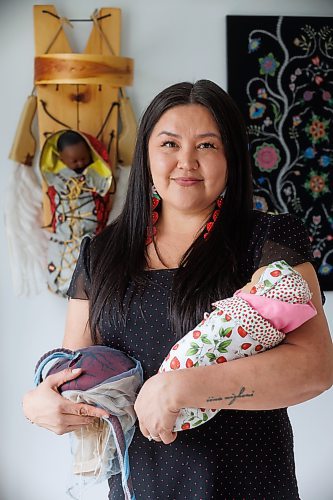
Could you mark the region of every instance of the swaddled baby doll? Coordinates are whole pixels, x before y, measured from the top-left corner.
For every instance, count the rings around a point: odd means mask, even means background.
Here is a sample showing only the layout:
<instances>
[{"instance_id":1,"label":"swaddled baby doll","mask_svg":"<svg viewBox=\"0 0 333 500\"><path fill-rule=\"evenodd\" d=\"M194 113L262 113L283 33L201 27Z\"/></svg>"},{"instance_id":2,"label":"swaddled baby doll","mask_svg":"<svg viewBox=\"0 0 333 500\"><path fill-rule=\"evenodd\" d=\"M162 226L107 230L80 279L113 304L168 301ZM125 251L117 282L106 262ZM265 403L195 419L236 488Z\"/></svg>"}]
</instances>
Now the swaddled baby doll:
<instances>
[{"instance_id":1,"label":"swaddled baby doll","mask_svg":"<svg viewBox=\"0 0 333 500\"><path fill-rule=\"evenodd\" d=\"M98 234L106 225L111 206L110 190L113 178L106 150L103 144L92 136L71 130L57 132L48 137L43 147L40 158L40 167L43 179L45 194L44 225L53 235L49 238L47 261L47 279L49 290L65 298L79 254L80 244L85 236Z\"/></svg>"},{"instance_id":2,"label":"swaddled baby doll","mask_svg":"<svg viewBox=\"0 0 333 500\"><path fill-rule=\"evenodd\" d=\"M263 270L255 271L251 281L243 289L239 290L230 298L217 301L213 304L215 308L210 314L206 313L204 319L173 346L160 368L160 372L226 362L242 357L260 353L277 345L284 339L287 333L295 329L318 313L311 302L312 295L307 283L300 274L282 260L271 263ZM209 409L183 408L177 418L174 431L187 430L202 424L214 416L218 410Z\"/></svg>"}]
</instances>

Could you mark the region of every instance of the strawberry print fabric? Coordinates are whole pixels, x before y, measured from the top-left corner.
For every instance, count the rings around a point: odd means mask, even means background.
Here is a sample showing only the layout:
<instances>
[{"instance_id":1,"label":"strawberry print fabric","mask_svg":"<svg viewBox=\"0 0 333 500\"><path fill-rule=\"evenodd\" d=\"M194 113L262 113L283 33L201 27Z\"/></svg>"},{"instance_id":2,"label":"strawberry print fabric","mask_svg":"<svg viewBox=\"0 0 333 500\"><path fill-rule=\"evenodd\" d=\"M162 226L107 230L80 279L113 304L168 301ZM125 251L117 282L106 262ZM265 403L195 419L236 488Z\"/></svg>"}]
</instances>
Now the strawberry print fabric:
<instances>
[{"instance_id":1,"label":"strawberry print fabric","mask_svg":"<svg viewBox=\"0 0 333 500\"><path fill-rule=\"evenodd\" d=\"M202 322L187 334L173 346L160 368L160 372L227 362L242 357L257 354L273 347L280 343L285 337L286 332L296 328L315 315L316 311L311 302L311 294L308 285L301 275L284 261L277 261L267 266L256 285L247 293L238 290L233 297L217 301L212 305L216 307L212 313L206 314ZM216 414L217 410L198 408L183 408L177 419L174 430L178 431L191 429L204 423ZM275 328L278 322L280 329Z\"/></svg>"}]
</instances>

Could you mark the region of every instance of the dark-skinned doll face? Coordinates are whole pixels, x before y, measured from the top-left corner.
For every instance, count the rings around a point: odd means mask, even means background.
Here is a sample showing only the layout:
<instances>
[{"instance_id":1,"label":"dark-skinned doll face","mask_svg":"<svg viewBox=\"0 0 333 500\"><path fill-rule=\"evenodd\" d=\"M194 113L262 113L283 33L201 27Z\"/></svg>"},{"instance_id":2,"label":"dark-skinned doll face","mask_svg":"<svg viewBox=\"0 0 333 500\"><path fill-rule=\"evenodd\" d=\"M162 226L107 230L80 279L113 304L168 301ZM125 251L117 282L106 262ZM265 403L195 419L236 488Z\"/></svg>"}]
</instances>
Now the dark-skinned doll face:
<instances>
[{"instance_id":1,"label":"dark-skinned doll face","mask_svg":"<svg viewBox=\"0 0 333 500\"><path fill-rule=\"evenodd\" d=\"M72 170L81 170L85 168L92 163L92 159L90 151L88 145L84 142L80 142L80 143L68 146L65 147L62 152L59 153L60 160L69 168Z\"/></svg>"}]
</instances>

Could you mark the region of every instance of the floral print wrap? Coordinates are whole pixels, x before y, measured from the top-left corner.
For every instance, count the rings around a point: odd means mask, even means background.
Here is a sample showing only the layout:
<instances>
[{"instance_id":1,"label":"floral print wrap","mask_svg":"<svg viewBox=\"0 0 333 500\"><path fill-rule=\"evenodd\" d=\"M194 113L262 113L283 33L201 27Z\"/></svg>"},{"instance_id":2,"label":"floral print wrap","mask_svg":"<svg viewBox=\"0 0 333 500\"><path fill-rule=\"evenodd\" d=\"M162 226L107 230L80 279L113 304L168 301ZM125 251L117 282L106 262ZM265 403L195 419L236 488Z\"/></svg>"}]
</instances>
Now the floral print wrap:
<instances>
[{"instance_id":1,"label":"floral print wrap","mask_svg":"<svg viewBox=\"0 0 333 500\"><path fill-rule=\"evenodd\" d=\"M238 290L233 297L218 301L213 304L215 308L210 314L206 313L204 319L173 346L160 368L160 372L222 363L262 352L279 344L285 337L286 333L296 328L315 315L316 311L311 302L311 294L308 285L301 275L285 262L281 260L268 265L262 274L257 284L247 293ZM174 431L190 429L202 424L214 416L218 410L199 408L183 408L180 412L175 425Z\"/></svg>"}]
</instances>

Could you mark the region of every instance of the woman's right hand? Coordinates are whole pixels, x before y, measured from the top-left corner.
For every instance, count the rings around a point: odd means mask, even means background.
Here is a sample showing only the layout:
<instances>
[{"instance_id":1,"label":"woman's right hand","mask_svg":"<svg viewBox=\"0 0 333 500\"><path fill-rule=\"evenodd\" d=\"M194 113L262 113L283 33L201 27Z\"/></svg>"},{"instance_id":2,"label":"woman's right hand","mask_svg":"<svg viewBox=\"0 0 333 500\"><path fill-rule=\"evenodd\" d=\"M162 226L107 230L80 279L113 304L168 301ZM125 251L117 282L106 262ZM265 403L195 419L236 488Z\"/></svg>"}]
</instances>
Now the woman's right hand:
<instances>
[{"instance_id":1,"label":"woman's right hand","mask_svg":"<svg viewBox=\"0 0 333 500\"><path fill-rule=\"evenodd\" d=\"M37 388L30 391L23 397L23 408L24 414L29 421L54 432L59 435L76 430L85 425L89 425L97 418L105 417L109 416L107 411L84 403L74 403L60 395L58 389L62 384L79 376L83 370L79 369L66 369L58 373L48 376Z\"/></svg>"}]
</instances>

